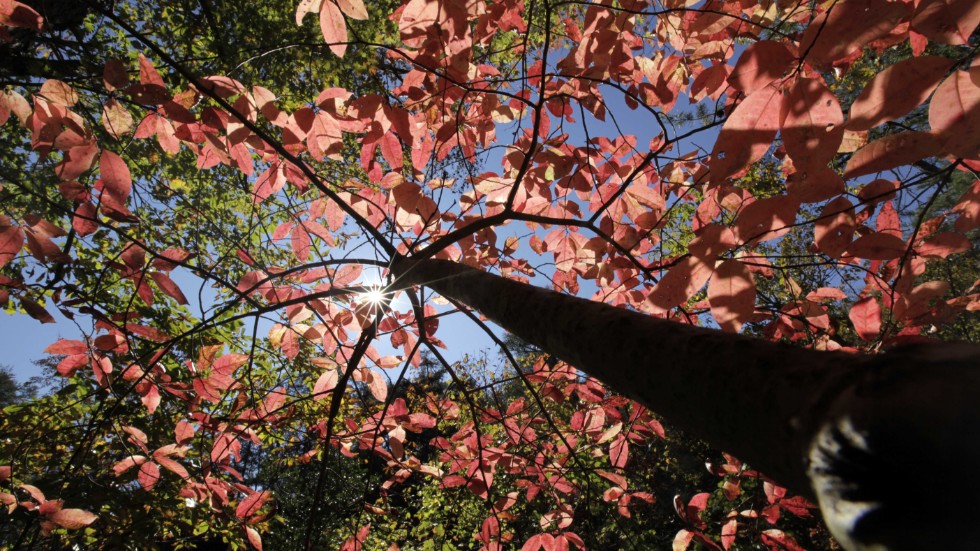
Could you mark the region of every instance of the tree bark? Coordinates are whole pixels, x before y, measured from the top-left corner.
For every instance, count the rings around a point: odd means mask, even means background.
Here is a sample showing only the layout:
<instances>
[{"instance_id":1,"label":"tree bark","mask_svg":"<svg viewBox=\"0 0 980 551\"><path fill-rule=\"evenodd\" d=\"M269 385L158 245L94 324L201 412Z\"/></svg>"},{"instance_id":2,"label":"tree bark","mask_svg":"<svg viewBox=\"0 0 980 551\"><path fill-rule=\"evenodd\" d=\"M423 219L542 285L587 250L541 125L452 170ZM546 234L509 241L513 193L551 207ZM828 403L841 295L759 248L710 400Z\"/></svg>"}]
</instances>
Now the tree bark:
<instances>
[{"instance_id":1,"label":"tree bark","mask_svg":"<svg viewBox=\"0 0 980 551\"><path fill-rule=\"evenodd\" d=\"M531 286L448 261L397 259L391 268L398 289L421 284L473 308L508 331L598 379L719 449L728 451L797 493L818 499L827 524L847 549L881 549L968 548L977 538L967 530L980 516L976 496L980 494L980 437L980 347L966 344L920 345L878 355L815 351L673 322Z\"/></svg>"}]
</instances>

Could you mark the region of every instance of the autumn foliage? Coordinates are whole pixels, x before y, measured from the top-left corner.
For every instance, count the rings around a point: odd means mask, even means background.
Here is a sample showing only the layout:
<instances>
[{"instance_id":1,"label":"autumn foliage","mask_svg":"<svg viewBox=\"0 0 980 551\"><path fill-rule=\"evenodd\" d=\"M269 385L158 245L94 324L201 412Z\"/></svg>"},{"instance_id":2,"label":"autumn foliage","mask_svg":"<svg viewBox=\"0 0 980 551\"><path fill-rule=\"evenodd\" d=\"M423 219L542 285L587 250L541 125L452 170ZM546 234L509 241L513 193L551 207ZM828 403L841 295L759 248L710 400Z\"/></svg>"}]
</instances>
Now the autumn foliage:
<instances>
[{"instance_id":1,"label":"autumn foliage","mask_svg":"<svg viewBox=\"0 0 980 551\"><path fill-rule=\"evenodd\" d=\"M590 547L589 508L604 506L624 519L674 498L675 526L662 528L675 549L802 548L785 523L812 516L813 505L730 456L708 468L715 485L691 496L656 495L632 476L644 470L637 457L668 439L659 417L547 354L521 359L509 354L500 370L471 378L441 350L468 345L445 326L464 326L499 341L476 314L421 287L388 294L393 258L444 259L649 315L824 350L868 352L933 338L943 327L980 308L980 290L934 271L974 254L980 211L980 67L975 60L980 4L969 0L841 0L810 3L698 0L562 3L515 0L410 0L384 8L357 0L300 0L294 23L317 26L332 64L362 51L386 78L384 91L327 86L316 97L291 97L288 82L238 81L233 74L200 74L125 16L92 2L90 18L127 36L128 57L98 58L99 76L68 81L41 74L0 94L4 207L0 219L0 300L43 323L75 323L47 349L85 409L83 439L42 461L18 444L0 451L0 497L8 513L29 522L15 544L46 536L95 545L104 534L146 521L120 511L125 503L167 510L191 505L222 527L224 539L261 549L264 531L276 531L276 496L246 464L266 452L282 467L316 466L307 492L323 501L330 457L382 462L386 479L342 537L324 535L325 512L310 513L303 542L351 549L422 549L396 532L398 488L421 483L466 496L482 517L465 546L549 551ZM0 0L0 41L57 34L30 2ZM413 382L426 351L443 367L449 390L420 389ZM176 514L154 520L157 541L178 541L195 525ZM72 485L94 463L107 494L73 493ZM364 38L365 28L389 24L395 29L378 42ZM38 438L24 425L15 438Z\"/></svg>"}]
</instances>

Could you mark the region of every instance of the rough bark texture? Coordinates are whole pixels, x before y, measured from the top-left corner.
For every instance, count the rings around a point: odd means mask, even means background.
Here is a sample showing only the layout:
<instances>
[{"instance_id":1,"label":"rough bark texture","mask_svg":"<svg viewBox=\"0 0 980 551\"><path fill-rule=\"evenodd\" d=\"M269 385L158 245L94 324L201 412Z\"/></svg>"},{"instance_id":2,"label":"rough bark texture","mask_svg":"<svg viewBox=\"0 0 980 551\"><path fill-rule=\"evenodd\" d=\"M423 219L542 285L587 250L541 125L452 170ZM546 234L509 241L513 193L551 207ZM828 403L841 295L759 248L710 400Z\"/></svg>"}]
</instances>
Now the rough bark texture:
<instances>
[{"instance_id":1,"label":"rough bark texture","mask_svg":"<svg viewBox=\"0 0 980 551\"><path fill-rule=\"evenodd\" d=\"M980 347L969 345L916 346L876 356L814 351L672 322L512 281L449 261L398 259L392 267L399 288L421 284L472 307L503 328L597 378L716 447L730 452L794 491L818 499L829 526L849 549L921 549L945 544L964 549L969 519L980 518L975 496L980 494L980 478L973 473L980 459Z\"/></svg>"}]
</instances>

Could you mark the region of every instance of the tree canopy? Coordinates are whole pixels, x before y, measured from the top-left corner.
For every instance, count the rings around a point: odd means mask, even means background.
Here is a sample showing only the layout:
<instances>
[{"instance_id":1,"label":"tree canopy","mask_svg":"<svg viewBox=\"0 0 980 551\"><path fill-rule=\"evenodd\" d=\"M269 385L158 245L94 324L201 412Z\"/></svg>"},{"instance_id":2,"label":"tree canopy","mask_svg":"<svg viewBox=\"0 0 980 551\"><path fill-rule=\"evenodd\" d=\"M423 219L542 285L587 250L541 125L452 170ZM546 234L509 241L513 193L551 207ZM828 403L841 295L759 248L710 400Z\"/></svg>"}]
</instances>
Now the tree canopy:
<instances>
[{"instance_id":1,"label":"tree canopy","mask_svg":"<svg viewBox=\"0 0 980 551\"><path fill-rule=\"evenodd\" d=\"M917 548L919 533L960 546L974 537L947 527L975 512L968 472L980 455L966 432L977 417L977 348L929 343L977 339L980 295L976 242L980 225L980 4L967 0L835 0L782 3L724 0L559 2L552 0L302 0L298 2L0 0L0 300L12 314L65 328L43 370L60 381L36 397L23 396L0 415L0 494L6 547L269 548L554 550L595 548L752 549L836 549L816 509L845 547ZM919 501L898 514L864 495ZM946 512L927 500L962 488ZM497 347L488 356L461 356L477 342ZM870 472L848 452L884 461Z\"/></svg>"}]
</instances>

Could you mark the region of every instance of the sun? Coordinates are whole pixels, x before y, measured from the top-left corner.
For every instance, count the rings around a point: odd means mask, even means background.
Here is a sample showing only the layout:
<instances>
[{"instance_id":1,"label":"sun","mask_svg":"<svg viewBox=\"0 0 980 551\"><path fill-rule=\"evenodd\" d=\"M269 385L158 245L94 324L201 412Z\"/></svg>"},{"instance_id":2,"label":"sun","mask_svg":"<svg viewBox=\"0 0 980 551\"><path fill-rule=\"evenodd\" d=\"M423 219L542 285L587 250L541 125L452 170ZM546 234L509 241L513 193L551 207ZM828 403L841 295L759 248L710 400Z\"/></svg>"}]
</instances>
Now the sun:
<instances>
[{"instance_id":1,"label":"sun","mask_svg":"<svg viewBox=\"0 0 980 551\"><path fill-rule=\"evenodd\" d=\"M379 286L369 288L368 290L360 294L360 299L375 305L379 305L385 302L386 298L386 295L381 287Z\"/></svg>"}]
</instances>

